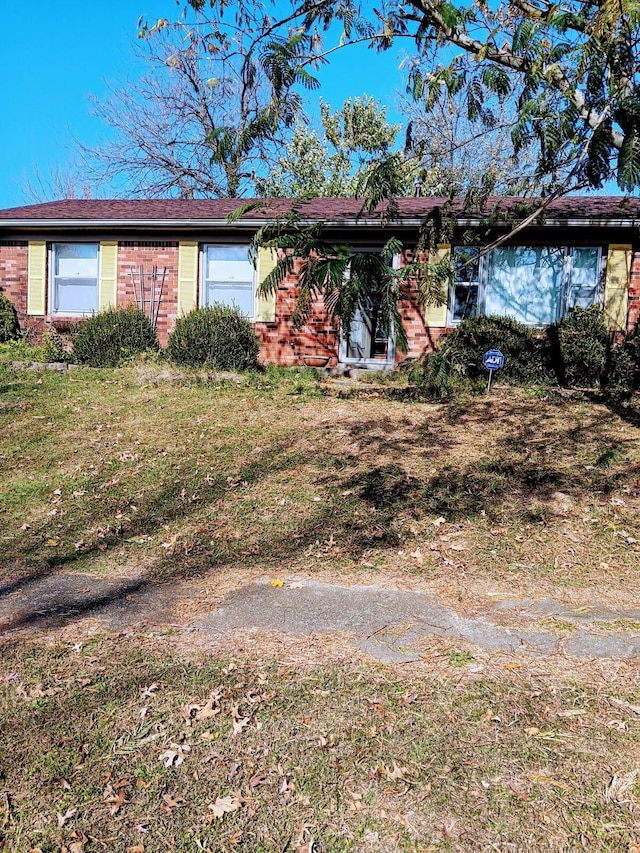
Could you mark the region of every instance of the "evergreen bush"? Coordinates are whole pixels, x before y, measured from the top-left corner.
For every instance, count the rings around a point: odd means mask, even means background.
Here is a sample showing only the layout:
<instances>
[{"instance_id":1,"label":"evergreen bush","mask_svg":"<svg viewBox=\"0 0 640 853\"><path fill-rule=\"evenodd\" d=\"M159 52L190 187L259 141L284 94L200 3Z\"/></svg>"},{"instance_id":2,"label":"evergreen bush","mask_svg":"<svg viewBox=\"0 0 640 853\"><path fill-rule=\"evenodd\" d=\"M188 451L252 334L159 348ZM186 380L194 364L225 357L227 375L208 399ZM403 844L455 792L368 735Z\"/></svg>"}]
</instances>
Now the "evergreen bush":
<instances>
[{"instance_id":1,"label":"evergreen bush","mask_svg":"<svg viewBox=\"0 0 640 853\"><path fill-rule=\"evenodd\" d=\"M548 328L548 335L551 359L559 384L571 387L598 387L602 381L609 350L609 333L605 325L603 311L598 305L587 308L576 307L558 323Z\"/></svg>"},{"instance_id":2,"label":"evergreen bush","mask_svg":"<svg viewBox=\"0 0 640 853\"><path fill-rule=\"evenodd\" d=\"M620 342L610 347L604 372L602 383L603 387L612 391L633 391L640 388L640 336L637 326L633 333Z\"/></svg>"},{"instance_id":3,"label":"evergreen bush","mask_svg":"<svg viewBox=\"0 0 640 853\"><path fill-rule=\"evenodd\" d=\"M77 324L71 332L73 347L72 354L76 362L94 367L114 367L123 361L148 350L158 350L158 342L156 332L147 316L134 305L124 308L113 308L102 311L92 317Z\"/></svg>"},{"instance_id":4,"label":"evergreen bush","mask_svg":"<svg viewBox=\"0 0 640 853\"><path fill-rule=\"evenodd\" d=\"M42 357L44 362L62 362L69 361L69 355L66 351L64 345L64 341L60 333L53 329L48 329L43 333L42 340Z\"/></svg>"},{"instance_id":5,"label":"evergreen bush","mask_svg":"<svg viewBox=\"0 0 640 853\"><path fill-rule=\"evenodd\" d=\"M422 391L431 396L445 397L459 386L479 386L487 381L488 373L483 364L483 354L491 349L499 349L505 357L505 365L499 372L500 380L522 385L549 382L552 378L546 355L546 342L529 328L510 318L490 316L477 316L464 321L448 335L441 348L426 357L420 371L411 377L420 385Z\"/></svg>"},{"instance_id":6,"label":"evergreen bush","mask_svg":"<svg viewBox=\"0 0 640 853\"><path fill-rule=\"evenodd\" d=\"M249 321L240 315L237 309L221 305L214 305L201 309L197 309L178 319L175 329L170 336L167 351L169 358L181 365L198 366L205 366L221 370L244 370L256 368L259 348L259 342Z\"/></svg>"},{"instance_id":7,"label":"evergreen bush","mask_svg":"<svg viewBox=\"0 0 640 853\"><path fill-rule=\"evenodd\" d=\"M20 327L16 310L13 304L4 294L0 293L0 343L5 343L19 338L20 334Z\"/></svg>"}]
</instances>

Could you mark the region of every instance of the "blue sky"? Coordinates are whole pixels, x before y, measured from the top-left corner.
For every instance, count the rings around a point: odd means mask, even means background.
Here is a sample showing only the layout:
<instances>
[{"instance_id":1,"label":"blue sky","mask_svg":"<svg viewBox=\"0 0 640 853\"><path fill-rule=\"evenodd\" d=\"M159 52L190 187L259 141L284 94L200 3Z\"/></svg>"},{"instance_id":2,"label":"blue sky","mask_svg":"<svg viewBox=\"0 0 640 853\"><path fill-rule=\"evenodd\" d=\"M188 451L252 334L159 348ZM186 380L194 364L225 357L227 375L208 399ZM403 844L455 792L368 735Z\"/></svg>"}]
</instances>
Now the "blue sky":
<instances>
[{"instance_id":1,"label":"blue sky","mask_svg":"<svg viewBox=\"0 0 640 853\"><path fill-rule=\"evenodd\" d=\"M71 161L72 136L91 146L105 133L102 124L90 115L89 95L101 96L105 91L105 82L138 74L132 44L136 36L138 19L177 18L182 5L175 0L112 0L108 3L89 3L84 0L33 0L24 6L5 0L0 29L0 48L4 69L0 85L3 120L0 136L0 208L25 203L23 188L27 180L33 181L36 169L44 179L58 166L62 168ZM309 111L320 96L337 107L349 96L372 95L387 105L389 119L399 120L395 109L402 84L398 51L393 50L382 56L366 50L338 52L319 76L323 88L310 96Z\"/></svg>"}]
</instances>

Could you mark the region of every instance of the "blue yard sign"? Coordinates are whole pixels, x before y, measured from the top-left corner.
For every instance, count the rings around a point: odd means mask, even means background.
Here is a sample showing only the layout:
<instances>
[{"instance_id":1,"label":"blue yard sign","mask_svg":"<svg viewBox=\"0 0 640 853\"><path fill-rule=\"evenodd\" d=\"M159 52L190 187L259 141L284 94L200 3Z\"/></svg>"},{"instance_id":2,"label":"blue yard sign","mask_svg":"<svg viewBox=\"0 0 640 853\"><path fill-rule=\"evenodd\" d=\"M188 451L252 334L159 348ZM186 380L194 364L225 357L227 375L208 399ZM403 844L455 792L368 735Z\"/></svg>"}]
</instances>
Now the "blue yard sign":
<instances>
[{"instance_id":1,"label":"blue yard sign","mask_svg":"<svg viewBox=\"0 0 640 853\"><path fill-rule=\"evenodd\" d=\"M492 377L494 371L503 367L504 363L504 356L500 350L495 349L491 349L484 354L483 359L483 364L489 371L489 379L487 388L487 392L490 390Z\"/></svg>"},{"instance_id":2,"label":"blue yard sign","mask_svg":"<svg viewBox=\"0 0 640 853\"><path fill-rule=\"evenodd\" d=\"M504 356L500 350L493 349L486 352L483 357L483 363L486 368L492 371L501 368L504 364Z\"/></svg>"}]
</instances>

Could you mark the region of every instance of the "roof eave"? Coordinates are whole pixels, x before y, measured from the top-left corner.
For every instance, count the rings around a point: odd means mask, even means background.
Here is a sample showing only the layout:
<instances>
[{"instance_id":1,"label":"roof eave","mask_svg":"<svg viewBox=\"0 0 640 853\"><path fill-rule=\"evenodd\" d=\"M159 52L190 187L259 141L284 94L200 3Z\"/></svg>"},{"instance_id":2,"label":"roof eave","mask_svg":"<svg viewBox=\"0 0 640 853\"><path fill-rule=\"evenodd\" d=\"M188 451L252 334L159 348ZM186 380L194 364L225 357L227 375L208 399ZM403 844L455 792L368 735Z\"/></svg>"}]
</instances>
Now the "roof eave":
<instances>
[{"instance_id":1,"label":"roof eave","mask_svg":"<svg viewBox=\"0 0 640 853\"><path fill-rule=\"evenodd\" d=\"M220 219L74 219L67 218L55 219L0 219L0 228L10 228L30 230L63 229L93 229L160 228L187 231L217 228L251 230L259 229L268 223L268 219L245 218L231 222L226 218ZM560 218L550 216L534 222L528 227L565 227L632 228L640 226L640 218L604 218L600 217ZM342 218L338 219L304 218L299 219L300 224L306 225L321 222L328 227L378 227L382 226L419 227L424 225L425 217L403 217L384 222L379 218ZM456 218L456 224L460 227L488 226L487 218L465 216ZM497 228L518 224L519 219L507 219L490 224Z\"/></svg>"}]
</instances>

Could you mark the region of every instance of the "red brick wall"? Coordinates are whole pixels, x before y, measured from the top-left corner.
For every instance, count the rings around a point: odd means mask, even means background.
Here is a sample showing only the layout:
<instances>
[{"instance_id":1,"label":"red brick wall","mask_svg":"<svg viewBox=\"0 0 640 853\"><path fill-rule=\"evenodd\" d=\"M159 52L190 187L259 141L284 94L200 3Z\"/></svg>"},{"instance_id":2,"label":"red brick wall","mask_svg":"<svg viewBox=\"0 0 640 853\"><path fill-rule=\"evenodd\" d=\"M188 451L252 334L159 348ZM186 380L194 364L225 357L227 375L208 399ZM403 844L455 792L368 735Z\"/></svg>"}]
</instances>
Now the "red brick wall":
<instances>
[{"instance_id":1,"label":"red brick wall","mask_svg":"<svg viewBox=\"0 0 640 853\"><path fill-rule=\"evenodd\" d=\"M149 291L149 276L155 263L161 276L163 268L167 268L158 321L158 332L161 345L166 346L169 332L174 328L177 312L178 242L165 243L141 241L128 242L119 242L118 260L117 305L124 305L136 302L129 270L134 269L138 278L141 264L146 274L147 295ZM16 241L18 245L0 243L0 285L5 295L15 304L22 330L38 332L45 328L49 317L27 317L27 289L28 245L26 241ZM54 323L62 328L66 325L65 318L55 318Z\"/></svg>"},{"instance_id":2,"label":"red brick wall","mask_svg":"<svg viewBox=\"0 0 640 853\"><path fill-rule=\"evenodd\" d=\"M408 341L408 349L407 353L396 352L396 362L400 363L406 358L417 358L425 352L432 352L437 345L438 340L451 329L441 327L430 327L426 325L422 309L418 306L417 301L412 302L410 296L406 300L402 300L399 305L403 326L406 332ZM418 296L417 293L411 295Z\"/></svg>"},{"instance_id":3,"label":"red brick wall","mask_svg":"<svg viewBox=\"0 0 640 853\"><path fill-rule=\"evenodd\" d=\"M315 301L305 324L298 330L294 330L292 320L299 291L296 277L297 267L280 286L276 300L276 323L255 323L256 332L261 341L260 358L263 362L287 365L302 364L304 356L319 355L329 356L331 366L337 363L339 355L338 323L329 317L321 299ZM141 264L149 274L154 264L160 269L167 268L158 325L161 346L166 346L168 336L174 327L177 313L178 242L121 241L119 245L117 299L119 305L135 302L130 270L138 271ZM16 307L22 329L43 329L47 318L26 318L28 249L26 241L0 242L0 287ZM417 289L410 285L399 307L409 344L408 357L418 357L426 350L431 350L447 329L426 328L422 309L417 306ZM632 331L640 318L640 251L633 254L629 295L628 330ZM401 362L406 356L397 351L396 362Z\"/></svg>"},{"instance_id":4,"label":"red brick wall","mask_svg":"<svg viewBox=\"0 0 640 853\"><path fill-rule=\"evenodd\" d=\"M306 323L298 330L294 330L292 320L299 291L296 274L300 267L299 262L292 273L282 283L276 296L276 323L256 323L256 332L261 340L260 358L265 363L292 365L303 363L304 356L318 355L329 356L331 367L339 361L339 321L332 321L321 299L315 300ZM396 350L396 364L408 357L418 358L423 352L433 349L439 337L449 330L442 328L426 328L422 311L417 304L417 288L413 286L407 289L406 298L401 301L399 307L403 325L407 332L409 348L406 354Z\"/></svg>"},{"instance_id":5,"label":"red brick wall","mask_svg":"<svg viewBox=\"0 0 640 853\"><path fill-rule=\"evenodd\" d=\"M6 243L0 244L0 287L4 295L12 302L16 309L21 327L24 327L26 321L27 301L27 283L28 245L26 241L15 241L11 244Z\"/></svg>"},{"instance_id":6,"label":"red brick wall","mask_svg":"<svg viewBox=\"0 0 640 853\"><path fill-rule=\"evenodd\" d=\"M329 356L331 367L338 362L339 339L337 322L331 320L322 300L315 300L305 324L298 330L294 329L292 320L299 291L296 274L300 266L297 262L293 273L286 277L279 287L276 298L276 323L255 323L255 330L261 341L259 358L264 364L275 363L285 365L296 365L303 364L304 356Z\"/></svg>"},{"instance_id":7,"label":"red brick wall","mask_svg":"<svg viewBox=\"0 0 640 853\"><path fill-rule=\"evenodd\" d=\"M117 305L135 304L134 289L130 271L135 272L136 286L140 298L139 285L141 265L144 271L146 299L149 298L151 282L150 276L154 265L159 269L156 287L157 292L165 267L166 273L158 317L157 331L161 347L167 345L169 335L175 326L177 314L178 264L178 242L172 241L161 242L143 241L120 241L118 251Z\"/></svg>"},{"instance_id":8,"label":"red brick wall","mask_svg":"<svg viewBox=\"0 0 640 853\"><path fill-rule=\"evenodd\" d=\"M303 364L304 356L320 355L330 357L330 366L338 363L339 353L338 322L330 318L321 299L315 301L305 324L300 329L294 329L292 320L299 291L296 276L299 263L294 272L283 281L276 296L276 323L255 323L256 333L261 341L260 356L261 362L289 365ZM161 345L166 346L169 334L174 328L177 315L178 242L120 241L118 251L117 305L135 304L134 290L130 272L134 271L138 281L140 265L144 267L146 289L148 294L149 276L155 264L161 275L163 267L167 269L158 319L158 333ZM0 245L0 285L17 308L22 328L43 329L48 318L26 318L28 249L25 241L18 245ZM401 302L400 309L409 340L409 356L417 357L426 349L431 348L442 330L426 330L421 310L410 300L416 295L414 290ZM397 351L396 361L402 361L405 356ZM64 318L58 318L57 323L64 324Z\"/></svg>"},{"instance_id":9,"label":"red brick wall","mask_svg":"<svg viewBox=\"0 0 640 853\"><path fill-rule=\"evenodd\" d=\"M396 362L399 363L406 358L418 358L425 352L433 351L439 339L451 329L443 327L429 327L425 322L424 311L419 302L419 296L416 284L410 282L404 286L405 298L400 301L399 308L403 326L406 332L408 341L408 350L406 354L396 352ZM406 265L414 260L413 255L410 251L403 251L401 263ZM424 261L428 260L427 255L421 255L420 260Z\"/></svg>"}]
</instances>

